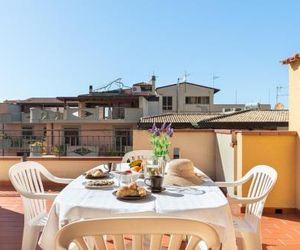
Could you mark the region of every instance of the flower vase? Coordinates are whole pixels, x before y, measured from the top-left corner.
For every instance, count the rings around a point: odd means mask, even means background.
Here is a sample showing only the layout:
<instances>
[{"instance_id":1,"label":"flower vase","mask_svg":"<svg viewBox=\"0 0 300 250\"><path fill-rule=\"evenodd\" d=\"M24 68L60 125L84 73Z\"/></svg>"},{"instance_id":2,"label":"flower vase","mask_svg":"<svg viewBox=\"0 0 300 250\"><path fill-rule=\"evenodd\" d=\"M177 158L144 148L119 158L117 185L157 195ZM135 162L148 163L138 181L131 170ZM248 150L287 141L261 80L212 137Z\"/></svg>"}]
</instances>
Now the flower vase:
<instances>
[{"instance_id":1,"label":"flower vase","mask_svg":"<svg viewBox=\"0 0 300 250\"><path fill-rule=\"evenodd\" d=\"M164 176L166 167L167 161L165 156L161 156L163 157L158 157L158 164L159 172L161 176Z\"/></svg>"}]
</instances>

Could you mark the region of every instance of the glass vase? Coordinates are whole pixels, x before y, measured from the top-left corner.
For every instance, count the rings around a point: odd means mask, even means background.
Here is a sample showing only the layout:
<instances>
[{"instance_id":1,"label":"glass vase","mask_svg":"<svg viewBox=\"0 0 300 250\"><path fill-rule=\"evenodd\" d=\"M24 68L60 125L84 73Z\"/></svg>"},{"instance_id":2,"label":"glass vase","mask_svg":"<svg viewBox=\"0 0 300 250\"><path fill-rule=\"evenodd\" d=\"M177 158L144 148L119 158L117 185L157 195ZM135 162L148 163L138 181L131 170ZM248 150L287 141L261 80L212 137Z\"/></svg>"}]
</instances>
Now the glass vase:
<instances>
[{"instance_id":1,"label":"glass vase","mask_svg":"<svg viewBox=\"0 0 300 250\"><path fill-rule=\"evenodd\" d=\"M159 156L157 160L158 164L159 174L162 176L164 176L166 168L167 161L165 156L161 156L160 158Z\"/></svg>"}]
</instances>

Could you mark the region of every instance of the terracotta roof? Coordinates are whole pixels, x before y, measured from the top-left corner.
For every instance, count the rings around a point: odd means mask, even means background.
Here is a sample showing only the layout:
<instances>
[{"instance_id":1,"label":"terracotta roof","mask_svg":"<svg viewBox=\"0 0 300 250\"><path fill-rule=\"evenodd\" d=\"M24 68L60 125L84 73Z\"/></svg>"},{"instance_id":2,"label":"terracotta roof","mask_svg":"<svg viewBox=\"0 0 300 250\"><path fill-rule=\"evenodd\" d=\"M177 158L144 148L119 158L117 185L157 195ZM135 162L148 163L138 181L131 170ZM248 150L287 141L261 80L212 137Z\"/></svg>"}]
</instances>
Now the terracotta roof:
<instances>
[{"instance_id":1,"label":"terracotta roof","mask_svg":"<svg viewBox=\"0 0 300 250\"><path fill-rule=\"evenodd\" d=\"M36 98L31 98L23 100L17 101L17 103L28 104L46 104L44 103L51 104L49 103L54 104L60 104L64 103L60 100L56 98L48 97L40 97Z\"/></svg>"},{"instance_id":2,"label":"terracotta roof","mask_svg":"<svg viewBox=\"0 0 300 250\"><path fill-rule=\"evenodd\" d=\"M207 122L221 122L219 123L228 122L236 122L234 123L241 122L288 122L288 110L245 110L247 111L243 111L225 115L211 119Z\"/></svg>"},{"instance_id":3,"label":"terracotta roof","mask_svg":"<svg viewBox=\"0 0 300 250\"><path fill-rule=\"evenodd\" d=\"M218 89L202 85L188 82L181 82L178 84L187 84L192 85L198 87L206 88L214 90L214 93L216 93L220 91L220 89ZM177 84L176 82L175 84L171 84L159 87L156 88L156 90L158 89L165 88L173 86L176 86Z\"/></svg>"},{"instance_id":4,"label":"terracotta roof","mask_svg":"<svg viewBox=\"0 0 300 250\"><path fill-rule=\"evenodd\" d=\"M289 64L297 60L300 60L300 53L298 53L294 55L281 61L279 61L283 64Z\"/></svg>"},{"instance_id":5,"label":"terracotta roof","mask_svg":"<svg viewBox=\"0 0 300 250\"><path fill-rule=\"evenodd\" d=\"M245 110L243 111L237 112L229 114L211 113L207 113L187 114L189 113L179 114L175 113L146 117L141 118L139 124L139 128L149 128L153 123L160 124L165 123L163 122L170 123L171 121L173 128L195 128L236 129L275 129L280 126L283 127L288 127L288 110Z\"/></svg>"},{"instance_id":6,"label":"terracotta roof","mask_svg":"<svg viewBox=\"0 0 300 250\"><path fill-rule=\"evenodd\" d=\"M140 124L151 124L155 123L159 124L164 122L169 123L171 122L173 125L177 123L181 123L179 124L186 123L195 124L201 121L211 119L215 117L220 116L220 114L216 113L167 113L169 114L155 115L157 116L142 117L140 120Z\"/></svg>"}]
</instances>

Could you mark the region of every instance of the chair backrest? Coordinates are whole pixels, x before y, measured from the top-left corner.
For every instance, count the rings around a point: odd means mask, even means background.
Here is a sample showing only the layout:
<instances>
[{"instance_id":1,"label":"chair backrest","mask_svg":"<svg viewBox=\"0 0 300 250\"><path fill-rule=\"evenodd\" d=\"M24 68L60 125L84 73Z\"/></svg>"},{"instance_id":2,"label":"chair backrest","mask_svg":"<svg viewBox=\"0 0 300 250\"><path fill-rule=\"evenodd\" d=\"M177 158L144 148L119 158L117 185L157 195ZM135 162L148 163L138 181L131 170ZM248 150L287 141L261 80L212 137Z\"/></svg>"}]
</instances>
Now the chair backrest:
<instances>
[{"instance_id":1,"label":"chair backrest","mask_svg":"<svg viewBox=\"0 0 300 250\"><path fill-rule=\"evenodd\" d=\"M36 162L29 161L25 162L21 162L14 165L9 169L9 177L11 182L16 190L18 191L22 198L24 209L24 216L26 221L29 221L40 216L42 213L46 213L46 201L43 199L33 199L27 198L29 194L36 193L44 193L44 189L42 181L41 175L48 177L50 173L40 164Z\"/></svg>"},{"instance_id":2,"label":"chair backrest","mask_svg":"<svg viewBox=\"0 0 300 250\"><path fill-rule=\"evenodd\" d=\"M262 199L254 203L248 204L246 207L246 215L252 215L256 216L260 218L262 214L264 206L265 200L275 184L277 179L277 172L271 167L264 165L258 165L250 170L243 178L251 178L252 176L252 180L248 193L248 197L251 198L262 197Z\"/></svg>"},{"instance_id":3,"label":"chair backrest","mask_svg":"<svg viewBox=\"0 0 300 250\"><path fill-rule=\"evenodd\" d=\"M149 249L154 250L161 249L162 241L162 237L166 234L170 235L170 240L168 245L168 249L179 249L184 235L190 236L186 248L191 250L196 248L200 240L204 241L209 249L220 249L220 240L218 235L214 228L209 225L199 221L183 219L163 217L144 217L140 218L112 218L89 220L75 222L65 226L56 234L56 249L67 249L72 241L81 249L89 249L83 237L92 237L96 249L107 250L107 243L103 236L107 235L111 235L113 240L113 249L122 250L126 249L124 241L124 234L127 240L129 236L132 236L132 249L139 250L143 250L143 240L145 235L150 235L150 245Z\"/></svg>"},{"instance_id":4,"label":"chair backrest","mask_svg":"<svg viewBox=\"0 0 300 250\"><path fill-rule=\"evenodd\" d=\"M151 150L134 150L136 151L131 151L126 153L123 157L122 159L122 163L125 163L129 161L131 162L135 160L142 159L140 160L148 159L152 159L153 155L153 151Z\"/></svg>"}]
</instances>

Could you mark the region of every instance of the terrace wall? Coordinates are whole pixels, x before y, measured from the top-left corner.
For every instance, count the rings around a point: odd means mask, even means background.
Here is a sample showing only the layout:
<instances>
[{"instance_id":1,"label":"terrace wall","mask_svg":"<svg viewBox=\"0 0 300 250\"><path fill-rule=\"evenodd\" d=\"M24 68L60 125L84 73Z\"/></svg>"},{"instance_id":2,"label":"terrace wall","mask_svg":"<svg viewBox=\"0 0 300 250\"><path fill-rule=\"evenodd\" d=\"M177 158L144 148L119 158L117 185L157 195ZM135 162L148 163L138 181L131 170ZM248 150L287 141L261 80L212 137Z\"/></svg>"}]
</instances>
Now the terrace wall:
<instances>
[{"instance_id":1,"label":"terrace wall","mask_svg":"<svg viewBox=\"0 0 300 250\"><path fill-rule=\"evenodd\" d=\"M75 178L82 174L86 171L101 164L111 162L120 162L122 157L28 157L27 160L30 161L35 161L40 163L44 166L54 175L60 177ZM5 182L9 181L8 171L11 166L21 161L23 157L4 157L0 159L0 182Z\"/></svg>"},{"instance_id":2,"label":"terrace wall","mask_svg":"<svg viewBox=\"0 0 300 250\"><path fill-rule=\"evenodd\" d=\"M183 129L181 130L176 130L174 135L171 139L171 144L169 152L169 155L172 160L173 156L173 151L175 147L180 149L180 157L189 159L193 161L194 165L200 169L208 175L213 179L217 178L216 177L215 157L216 153L216 139L215 132L212 130L203 131L195 130L189 130ZM149 132L145 130L133 130L133 150L146 149L152 149L149 139Z\"/></svg>"},{"instance_id":3,"label":"terrace wall","mask_svg":"<svg viewBox=\"0 0 300 250\"><path fill-rule=\"evenodd\" d=\"M296 132L281 132L277 131L271 132L263 132L255 131L253 132L241 132L237 133L237 177L239 178L244 175L253 167L260 164L272 166L278 173L278 177L276 185L270 194L266 202L265 207L272 208L282 208L287 209L296 207ZM239 190L239 193L246 195L250 185L244 185L243 190Z\"/></svg>"}]
</instances>

